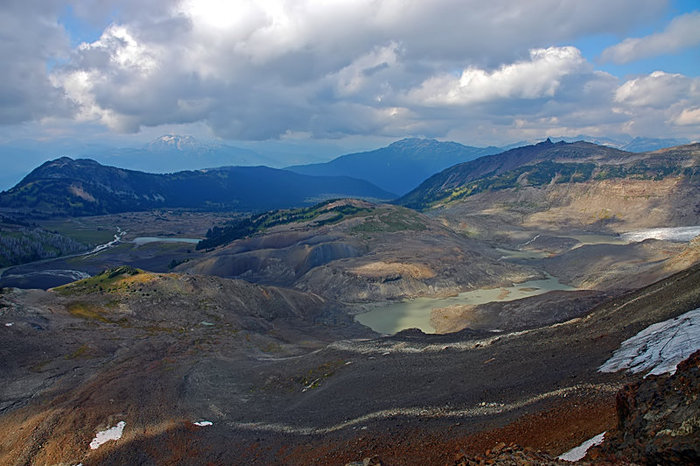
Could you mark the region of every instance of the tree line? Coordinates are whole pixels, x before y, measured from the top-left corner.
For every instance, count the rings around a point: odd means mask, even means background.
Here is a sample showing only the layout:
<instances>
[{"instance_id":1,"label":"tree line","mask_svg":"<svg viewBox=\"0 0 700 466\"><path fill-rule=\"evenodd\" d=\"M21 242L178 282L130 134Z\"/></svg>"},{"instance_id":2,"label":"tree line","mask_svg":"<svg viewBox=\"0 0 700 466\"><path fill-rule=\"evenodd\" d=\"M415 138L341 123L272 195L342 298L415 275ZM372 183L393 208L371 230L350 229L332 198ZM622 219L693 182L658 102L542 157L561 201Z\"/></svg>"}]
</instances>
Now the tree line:
<instances>
[{"instance_id":1,"label":"tree line","mask_svg":"<svg viewBox=\"0 0 700 466\"><path fill-rule=\"evenodd\" d=\"M38 228L28 228L20 227L9 229L0 229L0 267L4 267L71 254L82 252L88 250L88 246L63 235Z\"/></svg>"}]
</instances>

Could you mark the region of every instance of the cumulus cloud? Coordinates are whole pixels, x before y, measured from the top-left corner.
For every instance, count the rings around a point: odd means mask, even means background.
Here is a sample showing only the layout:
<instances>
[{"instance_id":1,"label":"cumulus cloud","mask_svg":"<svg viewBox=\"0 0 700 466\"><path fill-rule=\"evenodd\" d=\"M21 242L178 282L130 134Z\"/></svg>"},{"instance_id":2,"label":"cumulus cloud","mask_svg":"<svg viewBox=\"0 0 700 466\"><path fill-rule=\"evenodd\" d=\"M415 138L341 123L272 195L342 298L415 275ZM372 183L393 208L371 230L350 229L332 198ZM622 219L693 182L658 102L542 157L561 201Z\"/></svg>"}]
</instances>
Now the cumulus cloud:
<instances>
[{"instance_id":1,"label":"cumulus cloud","mask_svg":"<svg viewBox=\"0 0 700 466\"><path fill-rule=\"evenodd\" d=\"M2 79L0 79L0 124L9 124L38 119L48 114L60 114L68 110L65 102L59 89L53 87L47 75L47 66L51 66L56 60L66 57L69 51L69 41L62 28L55 19L61 8L53 2L37 2L17 0L8 0L3 2L0 17L0 29L2 36L0 43L0 60L2 64Z\"/></svg>"},{"instance_id":2,"label":"cumulus cloud","mask_svg":"<svg viewBox=\"0 0 700 466\"><path fill-rule=\"evenodd\" d=\"M629 80L622 84L615 93L615 102L624 104L631 107L645 107L666 108L670 105L688 98L697 98L700 90L699 80L686 77L680 74L672 74L659 71L655 71L649 75Z\"/></svg>"},{"instance_id":3,"label":"cumulus cloud","mask_svg":"<svg viewBox=\"0 0 700 466\"><path fill-rule=\"evenodd\" d=\"M454 104L461 105L508 98L523 99L534 99L544 97L553 97L560 85L563 77L578 71L587 66L578 49L571 47L551 47L547 49L534 49L530 51L530 59L503 66L492 72L474 67L465 68L459 76L444 74L429 78L417 89L409 92L409 100L426 105L435 105Z\"/></svg>"},{"instance_id":4,"label":"cumulus cloud","mask_svg":"<svg viewBox=\"0 0 700 466\"><path fill-rule=\"evenodd\" d=\"M357 135L400 137L408 135L443 136L467 126L483 133L510 128L520 130L589 128L636 118L631 109L660 108L673 97L682 98L673 76L656 102L644 103L640 90L647 81L620 84L615 76L596 71L575 47L551 44L568 44L583 35L601 33L621 34L660 15L665 5L657 0L589 0L585 2L553 0L434 0L429 2L398 0L242 0L231 2L212 0L156 0L144 3L136 0L101 0L73 3L74 14L100 28L101 36L70 49L65 33L55 19L61 6L41 14L45 1L16 2L17 15L44 14L43 26L32 25L34 37L16 29L17 41L31 44L26 60L7 51L2 53L11 69L32 65L36 83L22 83L20 79L0 83L0 96L16 96L21 89L38 89L18 102L15 112L6 111L8 122L69 114L83 124L99 124L118 132L136 132L162 125L205 124L215 135L228 139L264 140L302 134L315 138L339 138ZM700 105L687 98L664 122ZM47 70L44 64L54 56L63 57ZM52 46L41 35L54 38Z\"/></svg>"},{"instance_id":5,"label":"cumulus cloud","mask_svg":"<svg viewBox=\"0 0 700 466\"><path fill-rule=\"evenodd\" d=\"M660 135L672 133L682 134L695 139L700 128L699 110L700 106L700 78L690 78L680 74L656 71L651 74L634 78L623 83L617 88L612 105L613 112L627 116L623 128L628 132L634 134L645 134Z\"/></svg>"},{"instance_id":6,"label":"cumulus cloud","mask_svg":"<svg viewBox=\"0 0 700 466\"><path fill-rule=\"evenodd\" d=\"M117 131L136 131L147 126L204 121L221 137L240 139L267 139L293 132L326 137L340 137L370 130L384 134L422 128L425 133L437 133L450 119L408 108L405 96L412 88L452 69L465 68L464 77L492 90L485 99L502 97L529 98L536 95L554 95L568 69L583 65L583 59L575 48L545 48L523 62L530 49L573 38L583 33L610 31L622 34L625 26L613 19L618 13L641 23L660 11L655 0L623 0L611 6L605 0L592 0L586 3L537 0L525 4L515 0L409 2L394 0L287 1L283 0L222 2L211 0L161 2L141 14L132 0L117 5L122 13L97 41L77 47L67 64L52 72L54 86L60 87L78 108L77 117L84 121L97 121ZM113 9L116 2L98 1L95 13L82 6L78 14L99 18ZM602 7L616 11L602 17L598 14ZM517 73L530 74L518 79Z\"/></svg>"},{"instance_id":7,"label":"cumulus cloud","mask_svg":"<svg viewBox=\"0 0 700 466\"><path fill-rule=\"evenodd\" d=\"M645 58L677 52L685 48L700 44L700 12L692 12L675 18L668 26L665 31L640 38L627 38L623 42L607 48L602 53L600 58L604 61L622 64Z\"/></svg>"},{"instance_id":8,"label":"cumulus cloud","mask_svg":"<svg viewBox=\"0 0 700 466\"><path fill-rule=\"evenodd\" d=\"M691 125L700 126L700 106L695 108L689 108L683 109L679 115L674 120L675 124L683 126L689 126Z\"/></svg>"}]
</instances>

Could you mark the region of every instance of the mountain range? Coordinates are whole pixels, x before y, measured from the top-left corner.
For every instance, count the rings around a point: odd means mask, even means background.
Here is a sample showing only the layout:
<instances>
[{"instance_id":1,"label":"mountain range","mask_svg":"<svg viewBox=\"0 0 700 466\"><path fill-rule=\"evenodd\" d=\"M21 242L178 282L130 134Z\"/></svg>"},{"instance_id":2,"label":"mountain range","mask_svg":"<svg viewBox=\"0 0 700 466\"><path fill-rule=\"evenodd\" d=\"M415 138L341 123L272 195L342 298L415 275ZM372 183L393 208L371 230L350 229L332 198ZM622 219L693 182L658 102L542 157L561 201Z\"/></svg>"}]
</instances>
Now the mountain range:
<instances>
[{"instance_id":1,"label":"mountain range","mask_svg":"<svg viewBox=\"0 0 700 466\"><path fill-rule=\"evenodd\" d=\"M503 150L494 146L484 148L467 146L454 142L442 142L431 139L410 138L401 140L382 148L370 151L344 155L325 163L291 166L286 169L308 175L340 176L344 175L367 180L387 191L399 194L405 194L433 174L453 165L483 156L500 152Z\"/></svg>"},{"instance_id":2,"label":"mountain range","mask_svg":"<svg viewBox=\"0 0 700 466\"><path fill-rule=\"evenodd\" d=\"M162 174L147 173L102 165L92 160L63 157L43 164L7 192L0 193L0 207L73 215L91 215L166 207L177 207L252 211L303 206L334 197L354 197L383 200L395 199L397 193L404 194L396 202L407 207L423 209L452 202L480 193L507 189L610 179L661 179L675 175L694 176L698 169L693 150L673 149L636 153L583 141L571 142L545 140L540 143L481 156L499 149L469 147L456 143L422 139L405 139L374 151L346 155L326 163L290 167L284 170L265 167L226 167ZM201 147L194 139L168 136L153 142L150 151L193 153L186 150Z\"/></svg>"},{"instance_id":3,"label":"mountain range","mask_svg":"<svg viewBox=\"0 0 700 466\"><path fill-rule=\"evenodd\" d=\"M662 180L667 177L680 176L692 181L700 171L697 151L700 143L652 152L634 153L582 141L570 143L562 141L554 143L549 139L535 145L525 146L450 167L430 177L414 190L397 200L399 204L418 209L424 209L463 199L476 194L514 188L539 187L555 184L577 183L610 179Z\"/></svg>"},{"instance_id":4,"label":"mountain range","mask_svg":"<svg viewBox=\"0 0 700 466\"><path fill-rule=\"evenodd\" d=\"M329 159L328 151L338 149L314 150L313 154L301 147L284 145L262 150L238 147L217 141L201 140L187 135L165 134L147 143L137 146L121 146L111 143L77 142L73 140L56 140L49 142L19 140L0 145L0 156L5 160L0 176L0 190L12 187L34 168L47 160L64 156L93 159L105 165L154 173L163 173L223 166L257 166L262 165L279 168L289 164L289 160L299 161L290 169L304 174L345 175L367 179L386 190L401 195L414 188L427 177L445 168L481 156L526 145L532 142L522 141L505 145L499 148L463 146L457 143L420 139L401 140L379 149L336 157L328 162L299 165L301 161ZM599 137L581 135L576 137L554 138L568 142L583 140L634 152L641 152L685 144L691 141L679 139L633 138L629 136Z\"/></svg>"},{"instance_id":5,"label":"mountain range","mask_svg":"<svg viewBox=\"0 0 700 466\"><path fill-rule=\"evenodd\" d=\"M594 136L581 134L573 137L551 137L554 142L564 141L565 142L588 141L599 145L603 145L630 152L645 152L659 150L665 148L688 144L693 142L686 138L663 138L633 137L626 135L621 135L612 137L602 136ZM528 145L524 143L512 144L506 148L511 149L519 146Z\"/></svg>"},{"instance_id":6,"label":"mountain range","mask_svg":"<svg viewBox=\"0 0 700 466\"><path fill-rule=\"evenodd\" d=\"M176 207L216 210L224 209L244 211L272 209L312 204L321 200L336 197L356 197L388 200L396 196L374 186L368 182L347 177L315 177L267 167L226 167L206 170L184 171L171 174L153 174L104 166L92 160L63 157L45 163L30 173L17 185L8 191L0 193L0 206L44 214L80 216Z\"/></svg>"},{"instance_id":7,"label":"mountain range","mask_svg":"<svg viewBox=\"0 0 700 466\"><path fill-rule=\"evenodd\" d=\"M102 165L94 160L60 158L43 164L0 197L0 220L19 222L0 232L19 253L27 238L44 249L46 259L0 269L0 464L482 464L558 464L588 438L604 442L585 459L586 464L698 464L700 432L691 421L698 418L700 371L700 236L700 168L700 143L638 153L584 141L564 142L547 140L452 165L430 176L392 204L336 197L392 198L392 194L366 181L347 177L313 176L264 167L231 167L153 174ZM407 140L373 153L402 167L412 166L421 146L434 148L433 157L460 147L428 140ZM197 142L183 137L159 140L151 150L186 150ZM71 238L101 239L97 248L74 248L55 233ZM395 168L374 168L389 180ZM343 159L351 167L363 158L361 154ZM57 248L62 257L47 258Z\"/></svg>"}]
</instances>

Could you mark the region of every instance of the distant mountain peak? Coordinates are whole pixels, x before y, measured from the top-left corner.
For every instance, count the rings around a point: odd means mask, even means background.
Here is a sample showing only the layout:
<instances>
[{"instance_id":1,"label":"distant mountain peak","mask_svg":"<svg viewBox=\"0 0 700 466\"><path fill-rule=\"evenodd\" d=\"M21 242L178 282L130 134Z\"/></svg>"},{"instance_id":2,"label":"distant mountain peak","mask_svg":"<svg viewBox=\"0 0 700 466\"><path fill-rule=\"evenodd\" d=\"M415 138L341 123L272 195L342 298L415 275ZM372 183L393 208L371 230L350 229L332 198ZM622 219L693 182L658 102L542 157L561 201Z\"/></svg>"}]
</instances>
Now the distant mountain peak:
<instances>
[{"instance_id":1,"label":"distant mountain peak","mask_svg":"<svg viewBox=\"0 0 700 466\"><path fill-rule=\"evenodd\" d=\"M53 160L49 160L45 162L40 166L42 167L59 167L67 165L72 164L76 161L75 160L67 156L63 156L61 157Z\"/></svg>"},{"instance_id":2,"label":"distant mountain peak","mask_svg":"<svg viewBox=\"0 0 700 466\"><path fill-rule=\"evenodd\" d=\"M422 144L426 144L437 143L438 141L434 139L413 137L409 138L405 138L394 142L389 145L389 147L398 147L410 145Z\"/></svg>"},{"instance_id":3,"label":"distant mountain peak","mask_svg":"<svg viewBox=\"0 0 700 466\"><path fill-rule=\"evenodd\" d=\"M459 143L450 141L444 142L429 138L404 138L389 145L387 148L403 150L409 150L414 151L422 149L453 148L453 149L463 147L463 148L468 148Z\"/></svg>"},{"instance_id":4,"label":"distant mountain peak","mask_svg":"<svg viewBox=\"0 0 700 466\"><path fill-rule=\"evenodd\" d=\"M343 155L329 162L323 163L288 167L291 171L311 175L344 175L366 180L389 192L404 194L417 186L428 177L450 166L485 155L492 154L501 151L497 148L481 148L468 146L455 142L446 142L425 138L406 138L394 142L388 146L370 151Z\"/></svg>"},{"instance_id":5,"label":"distant mountain peak","mask_svg":"<svg viewBox=\"0 0 700 466\"><path fill-rule=\"evenodd\" d=\"M184 136L172 134L166 134L155 139L155 140L148 144L148 149L156 151L167 150L172 150L185 151L192 150L200 146L199 142L192 136Z\"/></svg>"}]
</instances>

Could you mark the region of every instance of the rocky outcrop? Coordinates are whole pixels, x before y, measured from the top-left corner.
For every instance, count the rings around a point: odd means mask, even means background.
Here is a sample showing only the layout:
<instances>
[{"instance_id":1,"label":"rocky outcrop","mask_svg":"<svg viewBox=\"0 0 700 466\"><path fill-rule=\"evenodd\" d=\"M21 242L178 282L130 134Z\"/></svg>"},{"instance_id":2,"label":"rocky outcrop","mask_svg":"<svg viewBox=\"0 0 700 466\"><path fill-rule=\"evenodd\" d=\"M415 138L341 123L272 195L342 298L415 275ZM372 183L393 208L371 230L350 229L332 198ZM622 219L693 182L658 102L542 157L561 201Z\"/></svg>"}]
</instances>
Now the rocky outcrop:
<instances>
[{"instance_id":1,"label":"rocky outcrop","mask_svg":"<svg viewBox=\"0 0 700 466\"><path fill-rule=\"evenodd\" d=\"M497 465L517 466L525 464L550 465L566 465L571 463L566 461L560 460L544 452L528 447L524 448L514 444L506 445L501 442L485 452L484 455L480 455L472 457L463 456L455 461L455 466L477 466L499 464Z\"/></svg>"},{"instance_id":2,"label":"rocky outcrop","mask_svg":"<svg viewBox=\"0 0 700 466\"><path fill-rule=\"evenodd\" d=\"M642 464L700 464L700 351L699 350L678 365L676 373L670 376L650 376L639 382L627 386L618 393L617 399L618 425L617 429L607 434L603 445L589 451L589 458L605 460L623 459Z\"/></svg>"}]
</instances>

